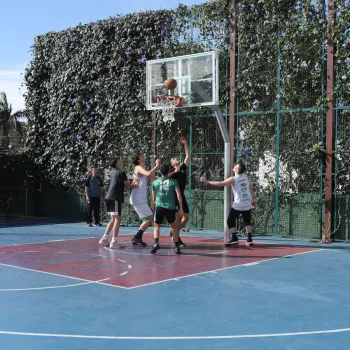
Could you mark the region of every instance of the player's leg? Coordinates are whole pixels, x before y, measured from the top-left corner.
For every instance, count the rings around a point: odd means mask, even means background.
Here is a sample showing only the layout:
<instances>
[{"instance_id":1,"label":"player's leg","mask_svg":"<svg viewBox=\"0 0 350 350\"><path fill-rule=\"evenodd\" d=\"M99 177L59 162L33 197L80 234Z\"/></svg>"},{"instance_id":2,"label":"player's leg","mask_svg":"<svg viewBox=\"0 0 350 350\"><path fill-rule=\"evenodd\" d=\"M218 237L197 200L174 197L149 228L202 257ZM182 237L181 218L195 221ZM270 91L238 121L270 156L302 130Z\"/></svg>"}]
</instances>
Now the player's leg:
<instances>
[{"instance_id":1,"label":"player's leg","mask_svg":"<svg viewBox=\"0 0 350 350\"><path fill-rule=\"evenodd\" d=\"M251 210L247 210L249 211L241 211L245 225L246 226L247 238L246 244L249 246L253 244L252 235L251 215Z\"/></svg>"},{"instance_id":2,"label":"player's leg","mask_svg":"<svg viewBox=\"0 0 350 350\"><path fill-rule=\"evenodd\" d=\"M159 241L160 231L160 227L163 221L164 215L164 208L157 207L155 208L154 221L155 221L154 228L154 233L153 231L154 237L154 244L150 252L151 254L155 254L160 248Z\"/></svg>"},{"instance_id":3,"label":"player's leg","mask_svg":"<svg viewBox=\"0 0 350 350\"><path fill-rule=\"evenodd\" d=\"M182 240L180 236L181 232L181 231L186 225L189 219L189 209L187 201L185 196L183 194L182 199L183 209L183 213L179 219L180 219L180 221L178 225L179 231L179 243L180 247L185 247L186 245Z\"/></svg>"},{"instance_id":4,"label":"player's leg","mask_svg":"<svg viewBox=\"0 0 350 350\"><path fill-rule=\"evenodd\" d=\"M97 226L101 226L100 221L100 206L101 202L100 197L95 197L94 200L94 215L95 225Z\"/></svg>"},{"instance_id":5,"label":"player's leg","mask_svg":"<svg viewBox=\"0 0 350 350\"><path fill-rule=\"evenodd\" d=\"M133 238L132 241L133 245L139 245L144 247L148 245L146 243L142 241L142 236L145 230L150 227L153 223L153 213L148 204L137 204L139 205L134 205L134 208L138 215L142 221L142 224L141 224L137 233Z\"/></svg>"},{"instance_id":6,"label":"player's leg","mask_svg":"<svg viewBox=\"0 0 350 350\"><path fill-rule=\"evenodd\" d=\"M183 213L184 214L178 214L179 205L177 199L177 197L175 197L176 217L176 224L178 228L179 236L179 243L180 247L185 247L186 245L182 240L180 236L181 230L181 229L185 227L189 219L189 209L187 201L184 195L182 195ZM170 230L169 234L173 239L174 242L173 234L173 230Z\"/></svg>"},{"instance_id":7,"label":"player's leg","mask_svg":"<svg viewBox=\"0 0 350 350\"><path fill-rule=\"evenodd\" d=\"M87 226L92 227L92 219L93 205L91 201L91 196L90 198L87 202Z\"/></svg>"},{"instance_id":8,"label":"player's leg","mask_svg":"<svg viewBox=\"0 0 350 350\"><path fill-rule=\"evenodd\" d=\"M114 225L115 217L116 216L111 215L111 218L106 227L105 233L104 234L102 238L100 239L99 244L101 244L105 246L108 246L109 244L109 234L112 230Z\"/></svg>"},{"instance_id":9,"label":"player's leg","mask_svg":"<svg viewBox=\"0 0 350 350\"><path fill-rule=\"evenodd\" d=\"M231 208L229 214L227 221L228 229L229 227L230 240L227 242L226 242L225 246L231 246L239 244L239 242L238 238L236 234L236 221L239 216L239 213L241 212L234 210L236 209Z\"/></svg>"},{"instance_id":10,"label":"player's leg","mask_svg":"<svg viewBox=\"0 0 350 350\"><path fill-rule=\"evenodd\" d=\"M115 215L114 217L113 230L113 234L111 242L109 247L112 248L116 248L117 244L117 239L119 231L121 220L121 215Z\"/></svg>"},{"instance_id":11,"label":"player's leg","mask_svg":"<svg viewBox=\"0 0 350 350\"><path fill-rule=\"evenodd\" d=\"M170 226L173 233L173 237L172 237L175 244L175 245L174 249L175 253L179 254L181 253L180 248L179 226L179 225L176 219L176 211L167 209L166 216L165 216Z\"/></svg>"}]
</instances>

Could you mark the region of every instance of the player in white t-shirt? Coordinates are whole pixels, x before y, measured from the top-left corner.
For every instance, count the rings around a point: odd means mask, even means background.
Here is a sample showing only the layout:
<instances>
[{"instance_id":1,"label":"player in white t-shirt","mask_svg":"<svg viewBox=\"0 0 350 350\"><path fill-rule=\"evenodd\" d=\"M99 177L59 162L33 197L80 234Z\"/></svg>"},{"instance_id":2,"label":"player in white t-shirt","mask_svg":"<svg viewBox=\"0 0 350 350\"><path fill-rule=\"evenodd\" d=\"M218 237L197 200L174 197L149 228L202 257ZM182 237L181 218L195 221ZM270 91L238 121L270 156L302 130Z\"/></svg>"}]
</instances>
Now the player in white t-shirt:
<instances>
[{"instance_id":1,"label":"player in white t-shirt","mask_svg":"<svg viewBox=\"0 0 350 350\"><path fill-rule=\"evenodd\" d=\"M253 244L252 237L251 214L251 209L255 207L253 187L251 182L246 174L245 175L246 168L243 163L239 162L234 165L233 170L236 176L232 176L223 181L208 181L205 177L201 177L200 181L215 187L219 187L232 186L234 199L227 219L227 223L229 228L229 232L231 235L231 239L224 246L230 246L240 244L236 232L236 220L241 214L245 223L248 237L247 240L247 245Z\"/></svg>"},{"instance_id":2,"label":"player in white t-shirt","mask_svg":"<svg viewBox=\"0 0 350 350\"><path fill-rule=\"evenodd\" d=\"M142 235L147 228L153 224L153 212L150 208L148 204L148 200L147 187L148 178L155 178L155 171L159 166L159 162L158 158L155 162L155 166L149 171L145 169L145 155L138 153L133 157L133 163L135 166L133 177L134 175L134 180L138 180L139 184L139 187L132 190L130 197L130 201L142 222L136 235L133 237L132 242L133 245L138 245L144 247L148 245L142 240Z\"/></svg>"}]
</instances>

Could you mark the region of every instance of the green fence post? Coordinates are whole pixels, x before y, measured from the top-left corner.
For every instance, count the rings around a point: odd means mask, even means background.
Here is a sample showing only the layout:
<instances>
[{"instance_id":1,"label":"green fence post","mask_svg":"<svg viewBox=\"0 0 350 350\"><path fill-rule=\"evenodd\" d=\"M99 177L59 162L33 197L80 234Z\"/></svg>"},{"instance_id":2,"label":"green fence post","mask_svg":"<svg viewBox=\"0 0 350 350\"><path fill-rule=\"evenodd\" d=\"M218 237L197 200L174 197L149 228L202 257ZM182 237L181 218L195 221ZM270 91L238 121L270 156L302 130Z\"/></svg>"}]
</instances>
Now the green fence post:
<instances>
[{"instance_id":1,"label":"green fence post","mask_svg":"<svg viewBox=\"0 0 350 350\"><path fill-rule=\"evenodd\" d=\"M280 25L278 25L278 38L277 61L277 87L276 106L277 110L276 119L276 163L275 186L276 191L275 198L275 213L274 234L278 236L279 212L279 167L280 145L280 126L281 104L281 68L280 45Z\"/></svg>"}]
</instances>

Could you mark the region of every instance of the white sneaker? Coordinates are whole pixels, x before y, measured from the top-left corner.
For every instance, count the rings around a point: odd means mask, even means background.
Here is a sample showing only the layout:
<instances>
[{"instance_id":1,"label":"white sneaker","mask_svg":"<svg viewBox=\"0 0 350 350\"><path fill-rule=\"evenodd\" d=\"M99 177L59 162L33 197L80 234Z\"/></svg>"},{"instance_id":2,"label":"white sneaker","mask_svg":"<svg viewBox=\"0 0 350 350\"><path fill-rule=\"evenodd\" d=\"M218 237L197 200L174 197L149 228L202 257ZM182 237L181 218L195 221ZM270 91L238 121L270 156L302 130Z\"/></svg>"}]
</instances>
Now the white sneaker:
<instances>
[{"instance_id":1,"label":"white sneaker","mask_svg":"<svg viewBox=\"0 0 350 350\"><path fill-rule=\"evenodd\" d=\"M110 245L109 244L109 238L106 236L104 236L100 239L99 244L106 246Z\"/></svg>"},{"instance_id":2,"label":"white sneaker","mask_svg":"<svg viewBox=\"0 0 350 350\"><path fill-rule=\"evenodd\" d=\"M109 248L114 249L117 247L117 240L112 240L110 243Z\"/></svg>"}]
</instances>

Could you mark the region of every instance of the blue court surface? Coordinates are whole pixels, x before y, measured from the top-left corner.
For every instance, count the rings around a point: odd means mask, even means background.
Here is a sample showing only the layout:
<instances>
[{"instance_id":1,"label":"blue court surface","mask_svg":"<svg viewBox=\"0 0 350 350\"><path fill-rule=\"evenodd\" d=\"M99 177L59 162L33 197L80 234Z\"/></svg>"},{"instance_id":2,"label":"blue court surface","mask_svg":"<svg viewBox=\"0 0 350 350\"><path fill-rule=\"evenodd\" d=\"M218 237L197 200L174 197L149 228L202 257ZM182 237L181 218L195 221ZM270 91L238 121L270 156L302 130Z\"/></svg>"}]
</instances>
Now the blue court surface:
<instances>
[{"instance_id":1,"label":"blue court surface","mask_svg":"<svg viewBox=\"0 0 350 350\"><path fill-rule=\"evenodd\" d=\"M161 248L155 256L148 253L153 242L151 229L143 236L149 247L132 247L131 238L137 227L121 227L118 249L111 250L98 244L105 227L88 228L84 223L61 223L28 221L24 223L0 224L0 303L1 307L0 332L1 349L17 350L62 349L296 349L346 349L350 341L350 307L348 302L350 287L350 246L345 244L325 245L304 241L254 236L254 246L246 247L243 236L239 246L224 248L222 234L211 232L182 232L182 238L187 245L178 256L173 251L167 228L163 228L160 242Z\"/></svg>"}]
</instances>

